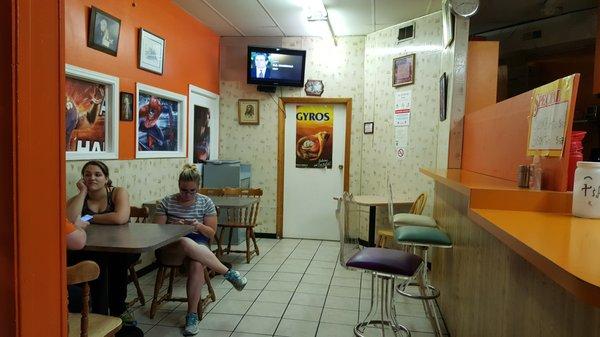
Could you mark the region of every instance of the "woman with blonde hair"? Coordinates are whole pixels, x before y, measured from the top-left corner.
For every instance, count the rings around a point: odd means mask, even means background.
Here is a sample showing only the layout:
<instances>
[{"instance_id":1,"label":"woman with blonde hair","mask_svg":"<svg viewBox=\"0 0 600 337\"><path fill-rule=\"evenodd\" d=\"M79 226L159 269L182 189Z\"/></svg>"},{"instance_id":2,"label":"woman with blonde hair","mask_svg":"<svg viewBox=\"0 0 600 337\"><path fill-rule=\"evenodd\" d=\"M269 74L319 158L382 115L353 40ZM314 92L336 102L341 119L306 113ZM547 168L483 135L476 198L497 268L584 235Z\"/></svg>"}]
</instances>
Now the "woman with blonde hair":
<instances>
[{"instance_id":1,"label":"woman with blonde hair","mask_svg":"<svg viewBox=\"0 0 600 337\"><path fill-rule=\"evenodd\" d=\"M187 224L194 227L194 231L186 236L160 250L159 255L165 254L171 257L178 256L187 258L189 262L188 277L186 286L188 302L185 328L183 333L187 336L196 335L199 331L199 321L197 313L197 308L201 296L200 292L204 282L204 265L217 273L222 274L239 292L245 287L247 280L238 272L223 265L212 252L208 246L210 239L214 237L217 227L217 219L215 206L211 199L198 193L200 182L200 175L195 165L185 164L179 176L179 193L167 196L157 205L155 222L161 224L171 223L176 224Z\"/></svg>"}]
</instances>

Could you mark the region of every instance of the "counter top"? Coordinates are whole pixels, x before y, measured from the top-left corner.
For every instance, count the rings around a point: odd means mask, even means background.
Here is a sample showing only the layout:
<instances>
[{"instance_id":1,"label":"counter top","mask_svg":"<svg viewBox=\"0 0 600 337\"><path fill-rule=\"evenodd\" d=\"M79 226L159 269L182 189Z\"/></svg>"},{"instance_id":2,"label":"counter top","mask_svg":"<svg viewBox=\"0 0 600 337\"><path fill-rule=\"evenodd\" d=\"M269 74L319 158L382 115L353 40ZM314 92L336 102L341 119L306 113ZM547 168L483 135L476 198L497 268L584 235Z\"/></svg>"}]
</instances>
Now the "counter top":
<instances>
[{"instance_id":1,"label":"counter top","mask_svg":"<svg viewBox=\"0 0 600 337\"><path fill-rule=\"evenodd\" d=\"M518 188L514 182L487 176L459 169L439 170L420 169L422 173L433 178L435 181L465 195L469 203L468 217L502 242L509 248L538 268L548 277L585 302L600 307L600 264L597 258L600 247L600 220L578 218L571 215L572 192L538 191Z\"/></svg>"},{"instance_id":2,"label":"counter top","mask_svg":"<svg viewBox=\"0 0 600 337\"><path fill-rule=\"evenodd\" d=\"M583 301L593 305L600 306L600 264L598 260L598 252L600 245L600 220L579 218L566 214L529 211L516 211L485 209L469 209L469 216L474 222L481 226L518 254L534 265L550 278Z\"/></svg>"}]
</instances>

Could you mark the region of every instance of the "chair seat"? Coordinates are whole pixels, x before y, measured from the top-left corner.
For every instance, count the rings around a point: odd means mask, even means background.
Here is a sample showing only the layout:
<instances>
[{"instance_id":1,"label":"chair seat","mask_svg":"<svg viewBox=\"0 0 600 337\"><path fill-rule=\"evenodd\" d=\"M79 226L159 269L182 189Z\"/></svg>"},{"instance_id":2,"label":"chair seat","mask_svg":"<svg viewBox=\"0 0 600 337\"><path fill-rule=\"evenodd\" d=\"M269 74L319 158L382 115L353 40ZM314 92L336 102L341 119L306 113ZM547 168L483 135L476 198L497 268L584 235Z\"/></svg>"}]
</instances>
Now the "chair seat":
<instances>
[{"instance_id":1,"label":"chair seat","mask_svg":"<svg viewBox=\"0 0 600 337\"><path fill-rule=\"evenodd\" d=\"M400 226L395 229L395 238L398 242L398 243L423 245L448 247L452 246L452 242L446 233L445 233L438 228L418 226Z\"/></svg>"},{"instance_id":2,"label":"chair seat","mask_svg":"<svg viewBox=\"0 0 600 337\"><path fill-rule=\"evenodd\" d=\"M88 317L88 337L104 337L113 334L120 329L122 322L121 318L104 315L90 313ZM81 313L69 313L68 316L69 332L68 337L80 337L80 331Z\"/></svg>"},{"instance_id":3,"label":"chair seat","mask_svg":"<svg viewBox=\"0 0 600 337\"><path fill-rule=\"evenodd\" d=\"M433 227L437 227L437 222L431 217L422 215L406 213L401 213L399 214L394 214L393 219L394 225L420 226Z\"/></svg>"},{"instance_id":4,"label":"chair seat","mask_svg":"<svg viewBox=\"0 0 600 337\"><path fill-rule=\"evenodd\" d=\"M355 254L347 261L346 266L366 270L403 276L413 276L418 269L423 260L420 257L413 254L397 250L366 247Z\"/></svg>"}]
</instances>

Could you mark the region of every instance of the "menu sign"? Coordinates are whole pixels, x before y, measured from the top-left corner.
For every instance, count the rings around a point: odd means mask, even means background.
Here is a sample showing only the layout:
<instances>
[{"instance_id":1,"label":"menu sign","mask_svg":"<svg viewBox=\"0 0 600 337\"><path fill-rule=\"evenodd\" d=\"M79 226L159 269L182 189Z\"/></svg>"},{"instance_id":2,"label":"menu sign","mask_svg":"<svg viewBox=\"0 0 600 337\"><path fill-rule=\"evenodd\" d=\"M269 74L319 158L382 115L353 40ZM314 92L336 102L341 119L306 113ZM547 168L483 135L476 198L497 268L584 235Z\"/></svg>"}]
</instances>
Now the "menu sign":
<instances>
[{"instance_id":1,"label":"menu sign","mask_svg":"<svg viewBox=\"0 0 600 337\"><path fill-rule=\"evenodd\" d=\"M561 157L565 142L569 116L574 81L575 75L571 75L534 89L531 104L527 156L533 156L537 155L541 156Z\"/></svg>"}]
</instances>

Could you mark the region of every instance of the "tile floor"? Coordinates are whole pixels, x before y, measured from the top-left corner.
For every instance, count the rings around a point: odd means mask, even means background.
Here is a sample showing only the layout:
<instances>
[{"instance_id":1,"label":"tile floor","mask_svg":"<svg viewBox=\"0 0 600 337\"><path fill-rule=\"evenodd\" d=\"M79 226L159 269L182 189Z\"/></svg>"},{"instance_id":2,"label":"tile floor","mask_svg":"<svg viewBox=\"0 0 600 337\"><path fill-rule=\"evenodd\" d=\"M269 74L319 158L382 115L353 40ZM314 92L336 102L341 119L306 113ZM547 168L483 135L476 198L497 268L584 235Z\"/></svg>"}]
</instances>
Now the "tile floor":
<instances>
[{"instance_id":1,"label":"tile floor","mask_svg":"<svg viewBox=\"0 0 600 337\"><path fill-rule=\"evenodd\" d=\"M368 312L371 278L369 274L346 270L337 263L339 242L311 240L283 239L259 239L258 244L262 255L253 257L250 264L245 263L245 257L241 254L233 254L224 258L248 278L248 284L242 292L238 292L220 276L211 279L217 296L216 302L210 305L202 322L199 337L258 337L273 336L296 337L353 337L353 326ZM138 325L148 337L169 337L180 336L185 319L186 303L170 302L164 303L152 321L148 316L155 279L155 271L141 278L140 282L147 300L146 306L134 308ZM434 337L433 329L420 302L396 296L397 320L411 330L413 337ZM185 296L185 280L179 277L175 282L174 296ZM130 283L128 295L131 299L135 296L135 288ZM369 330L367 336L381 336L380 330ZM391 330L385 334L391 336Z\"/></svg>"}]
</instances>

